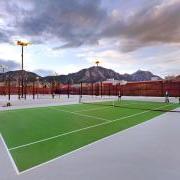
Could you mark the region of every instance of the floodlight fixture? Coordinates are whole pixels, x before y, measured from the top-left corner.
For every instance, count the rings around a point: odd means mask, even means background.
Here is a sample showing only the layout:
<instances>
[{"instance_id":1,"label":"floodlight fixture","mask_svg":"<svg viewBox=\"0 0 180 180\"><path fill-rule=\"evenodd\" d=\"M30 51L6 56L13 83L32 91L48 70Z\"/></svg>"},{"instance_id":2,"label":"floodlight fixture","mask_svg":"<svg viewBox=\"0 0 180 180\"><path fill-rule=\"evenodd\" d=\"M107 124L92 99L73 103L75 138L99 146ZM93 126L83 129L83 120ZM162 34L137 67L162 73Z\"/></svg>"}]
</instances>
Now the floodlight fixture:
<instances>
[{"instance_id":1,"label":"floodlight fixture","mask_svg":"<svg viewBox=\"0 0 180 180\"><path fill-rule=\"evenodd\" d=\"M95 63L97 66L97 68L100 63L100 61L98 59Z\"/></svg>"},{"instance_id":2,"label":"floodlight fixture","mask_svg":"<svg viewBox=\"0 0 180 180\"><path fill-rule=\"evenodd\" d=\"M29 42L17 41L17 45L26 46L30 45L31 44L33 43Z\"/></svg>"}]
</instances>

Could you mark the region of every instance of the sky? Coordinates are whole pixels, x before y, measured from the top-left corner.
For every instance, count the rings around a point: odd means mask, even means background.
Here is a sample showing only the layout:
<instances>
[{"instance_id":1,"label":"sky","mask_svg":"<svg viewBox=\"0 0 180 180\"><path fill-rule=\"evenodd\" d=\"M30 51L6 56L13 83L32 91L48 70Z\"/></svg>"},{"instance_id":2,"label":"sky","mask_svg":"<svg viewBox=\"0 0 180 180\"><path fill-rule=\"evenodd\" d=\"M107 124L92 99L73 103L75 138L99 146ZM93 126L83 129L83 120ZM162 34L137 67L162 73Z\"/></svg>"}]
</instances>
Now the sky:
<instances>
[{"instance_id":1,"label":"sky","mask_svg":"<svg viewBox=\"0 0 180 180\"><path fill-rule=\"evenodd\" d=\"M101 66L112 69L122 74L127 73L132 73L138 70L147 70L163 77L170 75L176 75L180 74L180 0L86 0L0 0L0 63L9 68L6 70L16 70L21 68L21 48L15 44L17 40L21 40L31 42L32 44L24 48L24 64L25 70L36 72L43 76L56 74L66 74L78 71L95 65L95 61L99 60Z\"/></svg>"}]
</instances>

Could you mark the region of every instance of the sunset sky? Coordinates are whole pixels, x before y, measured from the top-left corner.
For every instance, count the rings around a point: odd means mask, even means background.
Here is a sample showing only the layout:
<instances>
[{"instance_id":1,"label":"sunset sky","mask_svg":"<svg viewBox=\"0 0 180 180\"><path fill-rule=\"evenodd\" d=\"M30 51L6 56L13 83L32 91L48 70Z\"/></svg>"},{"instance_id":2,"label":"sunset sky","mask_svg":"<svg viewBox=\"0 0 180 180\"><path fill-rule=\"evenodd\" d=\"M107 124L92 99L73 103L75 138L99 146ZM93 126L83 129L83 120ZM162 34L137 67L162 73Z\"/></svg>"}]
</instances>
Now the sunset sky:
<instances>
[{"instance_id":1,"label":"sunset sky","mask_svg":"<svg viewBox=\"0 0 180 180\"><path fill-rule=\"evenodd\" d=\"M94 62L98 59L103 67L110 68L120 73L132 73L140 69L152 71L154 73L163 77L167 75L175 75L180 74L180 0L0 0L0 63L8 66L10 71L20 69L21 55L21 49L14 43L18 40L26 40L32 42L32 45L25 47L25 69L39 73L42 75L50 75L56 72L59 74L65 74L75 72L83 68L87 68L94 65Z\"/></svg>"}]
</instances>

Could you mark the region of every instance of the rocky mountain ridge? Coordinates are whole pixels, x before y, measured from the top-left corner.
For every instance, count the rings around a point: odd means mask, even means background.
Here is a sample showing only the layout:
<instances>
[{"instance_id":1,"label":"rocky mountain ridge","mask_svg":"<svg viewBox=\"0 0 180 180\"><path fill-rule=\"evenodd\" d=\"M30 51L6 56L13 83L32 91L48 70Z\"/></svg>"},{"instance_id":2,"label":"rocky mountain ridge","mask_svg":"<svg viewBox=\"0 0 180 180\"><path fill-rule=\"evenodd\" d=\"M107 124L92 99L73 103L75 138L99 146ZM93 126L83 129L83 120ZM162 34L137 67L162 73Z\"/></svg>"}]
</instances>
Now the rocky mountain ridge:
<instances>
[{"instance_id":1,"label":"rocky mountain ridge","mask_svg":"<svg viewBox=\"0 0 180 180\"><path fill-rule=\"evenodd\" d=\"M78 83L82 82L84 83L97 82L104 81L108 79L122 80L129 81L149 81L153 79L161 80L162 78L159 76L152 73L148 71L145 71L139 70L132 74L120 74L110 69L104 68L100 66L94 66L86 69L83 69L75 73L71 73L67 75L51 76L42 77L35 73L26 71L23 71L23 76L28 80L26 81L32 81L38 78L39 78L40 81L52 82L51 81L55 80L62 83L69 83L67 82L74 83ZM10 71L3 74L1 72L0 77L0 81L2 81L7 78L10 77L10 79L17 80L21 77L22 73L22 71L18 70L19 71Z\"/></svg>"}]
</instances>

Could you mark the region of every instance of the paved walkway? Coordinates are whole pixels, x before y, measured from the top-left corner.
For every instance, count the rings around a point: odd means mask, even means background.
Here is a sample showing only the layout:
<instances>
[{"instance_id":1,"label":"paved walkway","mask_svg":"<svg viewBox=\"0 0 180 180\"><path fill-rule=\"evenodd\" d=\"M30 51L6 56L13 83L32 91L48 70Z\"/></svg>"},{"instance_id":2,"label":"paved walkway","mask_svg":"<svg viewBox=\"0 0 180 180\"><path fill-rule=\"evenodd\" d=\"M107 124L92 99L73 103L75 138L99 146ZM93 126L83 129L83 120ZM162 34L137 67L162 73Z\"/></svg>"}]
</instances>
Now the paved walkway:
<instances>
[{"instance_id":1,"label":"paved walkway","mask_svg":"<svg viewBox=\"0 0 180 180\"><path fill-rule=\"evenodd\" d=\"M180 113L167 113L151 120L116 134L92 144L73 152L47 164L23 173L12 178L13 173L12 170L12 165L6 161L8 161L6 152L2 149L4 149L0 143L0 157L6 157L0 160L0 180L60 180L104 180L172 180L180 180L180 139L179 141L180 133ZM6 171L7 176L4 175Z\"/></svg>"},{"instance_id":2,"label":"paved walkway","mask_svg":"<svg viewBox=\"0 0 180 180\"><path fill-rule=\"evenodd\" d=\"M0 134L0 180L13 180L13 177L14 179L17 175L10 158L9 157L7 149L5 143L2 138Z\"/></svg>"},{"instance_id":3,"label":"paved walkway","mask_svg":"<svg viewBox=\"0 0 180 180\"><path fill-rule=\"evenodd\" d=\"M68 99L67 95L61 95L61 97L60 98L56 96L53 100L49 94L48 98L41 96L44 98L41 98L33 100L31 96L27 96L27 97L26 101L25 99L18 100L17 96L15 95L11 97L11 101L12 106L8 107L4 107L5 105L8 101L6 96L0 96L0 111L10 110L15 109L23 109L27 108L42 107L53 106L64 105L71 104L75 104L79 103L78 100L79 96L70 96Z\"/></svg>"}]
</instances>

